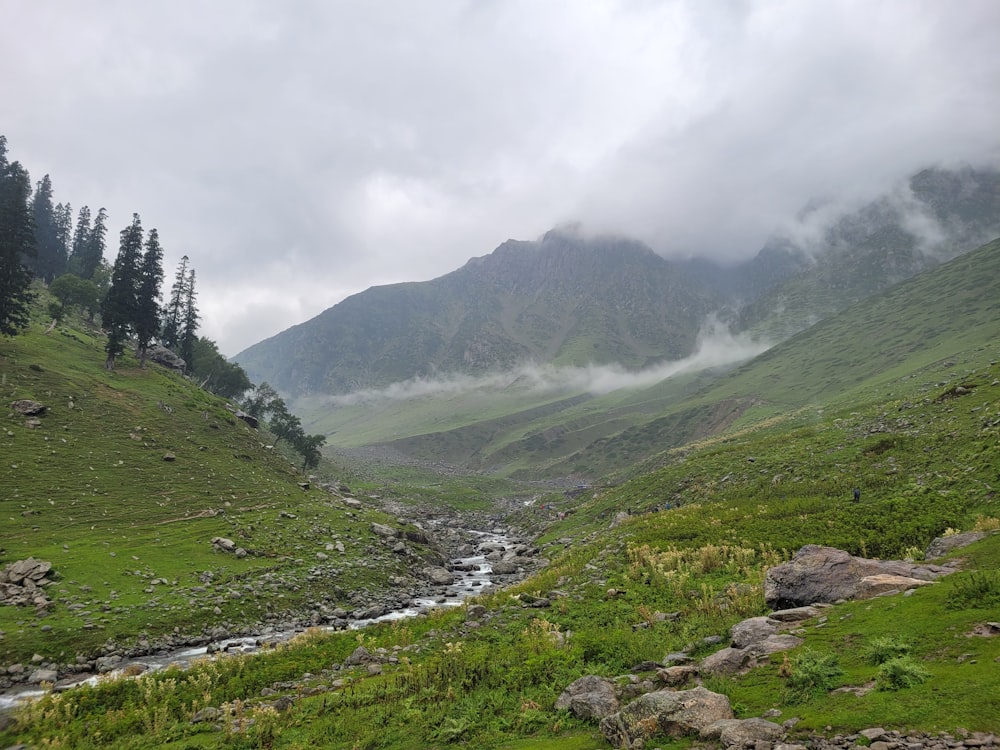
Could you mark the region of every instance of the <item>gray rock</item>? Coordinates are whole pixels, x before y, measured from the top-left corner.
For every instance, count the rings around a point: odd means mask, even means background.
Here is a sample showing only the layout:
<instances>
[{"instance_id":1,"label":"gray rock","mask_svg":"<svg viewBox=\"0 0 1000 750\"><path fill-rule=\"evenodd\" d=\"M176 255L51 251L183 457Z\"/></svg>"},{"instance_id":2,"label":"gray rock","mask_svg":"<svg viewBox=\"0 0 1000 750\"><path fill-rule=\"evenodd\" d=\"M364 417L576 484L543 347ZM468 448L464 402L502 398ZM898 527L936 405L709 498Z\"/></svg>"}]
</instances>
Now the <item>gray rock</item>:
<instances>
[{"instance_id":1,"label":"gray rock","mask_svg":"<svg viewBox=\"0 0 1000 750\"><path fill-rule=\"evenodd\" d=\"M11 407L15 413L25 416L39 416L44 414L47 408L44 404L33 400L25 399L17 400L11 403Z\"/></svg>"},{"instance_id":2,"label":"gray rock","mask_svg":"<svg viewBox=\"0 0 1000 750\"><path fill-rule=\"evenodd\" d=\"M219 550L227 552L234 552L237 547L236 543L231 539L219 537L213 537L211 540L211 544Z\"/></svg>"},{"instance_id":3,"label":"gray rock","mask_svg":"<svg viewBox=\"0 0 1000 750\"><path fill-rule=\"evenodd\" d=\"M437 566L428 566L423 569L423 574L425 578L435 585L448 585L452 583L454 579L454 575L445 568Z\"/></svg>"},{"instance_id":4,"label":"gray rock","mask_svg":"<svg viewBox=\"0 0 1000 750\"><path fill-rule=\"evenodd\" d=\"M769 569L765 579L765 599L770 606L778 608L802 606L818 602L828 603L874 595L870 583L863 583L863 579L870 576L889 575L929 582L954 570L933 565L921 565L899 561L883 561L854 557L841 550L815 545L806 545L797 552L791 561Z\"/></svg>"},{"instance_id":5,"label":"gray rock","mask_svg":"<svg viewBox=\"0 0 1000 750\"><path fill-rule=\"evenodd\" d=\"M120 664L123 658L119 655L99 656L95 661L95 667L96 671L103 674L115 670Z\"/></svg>"},{"instance_id":6,"label":"gray rock","mask_svg":"<svg viewBox=\"0 0 1000 750\"><path fill-rule=\"evenodd\" d=\"M779 610L771 612L769 616L772 619L783 623L792 622L797 622L819 616L819 610L811 606L805 606Z\"/></svg>"},{"instance_id":7,"label":"gray rock","mask_svg":"<svg viewBox=\"0 0 1000 750\"><path fill-rule=\"evenodd\" d=\"M755 666L755 660L752 653L747 649L740 649L729 647L721 650L704 658L699 665L699 670L703 673L722 675L735 675Z\"/></svg>"},{"instance_id":8,"label":"gray rock","mask_svg":"<svg viewBox=\"0 0 1000 750\"><path fill-rule=\"evenodd\" d=\"M719 739L726 747L735 748L756 747L759 741L765 742L768 747L783 736L785 732L784 727L761 718L740 719L724 719L713 723L700 733L702 738L709 739Z\"/></svg>"},{"instance_id":9,"label":"gray rock","mask_svg":"<svg viewBox=\"0 0 1000 750\"><path fill-rule=\"evenodd\" d=\"M368 663L372 661L372 655L367 649L362 646L358 646L350 656L345 660L344 664L347 666L355 666Z\"/></svg>"},{"instance_id":10,"label":"gray rock","mask_svg":"<svg viewBox=\"0 0 1000 750\"><path fill-rule=\"evenodd\" d=\"M699 686L687 691L673 691L665 690L644 694L618 712L605 717L600 725L603 736L616 747L632 747L637 740L644 742L649 737L660 734L676 737L697 734L714 722L723 719L732 719L733 715L728 698Z\"/></svg>"},{"instance_id":11,"label":"gray rock","mask_svg":"<svg viewBox=\"0 0 1000 750\"><path fill-rule=\"evenodd\" d=\"M389 526L378 523L371 523L371 530L378 536L385 538L395 538L397 535L397 530Z\"/></svg>"},{"instance_id":12,"label":"gray rock","mask_svg":"<svg viewBox=\"0 0 1000 750\"><path fill-rule=\"evenodd\" d=\"M748 645L745 650L757 658L793 649L804 643L803 639L791 634L774 634L761 641Z\"/></svg>"},{"instance_id":13,"label":"gray rock","mask_svg":"<svg viewBox=\"0 0 1000 750\"><path fill-rule=\"evenodd\" d=\"M768 617L754 617L742 621L734 625L730 630L731 644L733 648L744 648L749 645L763 640L772 635L777 633L778 627L778 622Z\"/></svg>"},{"instance_id":14,"label":"gray rock","mask_svg":"<svg viewBox=\"0 0 1000 750\"><path fill-rule=\"evenodd\" d=\"M57 670L53 669L40 668L33 671L28 678L28 684L40 684L44 682L54 684L58 678Z\"/></svg>"},{"instance_id":15,"label":"gray rock","mask_svg":"<svg viewBox=\"0 0 1000 750\"><path fill-rule=\"evenodd\" d=\"M601 719L614 713L619 710L620 705L615 693L614 685L610 680L597 676L589 675L580 678L571 683L560 695L555 703L555 708L559 710L568 709L575 717L583 719Z\"/></svg>"},{"instance_id":16,"label":"gray rock","mask_svg":"<svg viewBox=\"0 0 1000 750\"><path fill-rule=\"evenodd\" d=\"M986 532L976 531L972 531L935 538L930 544L925 551L925 559L935 559L943 556L956 549L966 546L982 539L987 536Z\"/></svg>"}]
</instances>

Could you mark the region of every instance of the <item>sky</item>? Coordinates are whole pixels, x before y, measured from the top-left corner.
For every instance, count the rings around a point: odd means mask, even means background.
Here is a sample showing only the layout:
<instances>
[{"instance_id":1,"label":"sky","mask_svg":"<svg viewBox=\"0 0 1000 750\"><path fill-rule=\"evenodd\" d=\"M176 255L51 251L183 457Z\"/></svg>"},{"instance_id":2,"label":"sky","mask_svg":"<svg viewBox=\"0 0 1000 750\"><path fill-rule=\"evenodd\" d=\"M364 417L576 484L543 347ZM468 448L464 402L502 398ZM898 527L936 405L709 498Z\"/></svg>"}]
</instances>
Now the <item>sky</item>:
<instances>
[{"instance_id":1,"label":"sky","mask_svg":"<svg viewBox=\"0 0 1000 750\"><path fill-rule=\"evenodd\" d=\"M665 256L705 256L727 263L750 256L813 197L846 201L869 198L925 166L1000 165L1000 4L994 0L585 0L211 0L45 0L0 0L0 133L35 181L49 173L57 201L109 210L109 261L117 251L117 234L138 212L146 229L157 227L165 252L166 290L181 255L188 255L195 271L203 333L229 357L373 285L433 279L491 251L508 238L533 240L555 226L579 222L587 231L619 233L640 239Z\"/></svg>"}]
</instances>

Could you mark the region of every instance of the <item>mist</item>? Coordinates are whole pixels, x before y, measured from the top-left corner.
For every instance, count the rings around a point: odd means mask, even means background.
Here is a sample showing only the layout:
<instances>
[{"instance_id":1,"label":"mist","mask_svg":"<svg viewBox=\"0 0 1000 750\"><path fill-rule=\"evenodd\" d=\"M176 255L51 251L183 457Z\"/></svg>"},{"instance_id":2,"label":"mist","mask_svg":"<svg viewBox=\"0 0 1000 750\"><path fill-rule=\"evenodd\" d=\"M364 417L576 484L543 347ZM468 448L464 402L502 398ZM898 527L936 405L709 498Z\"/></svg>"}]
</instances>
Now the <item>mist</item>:
<instances>
[{"instance_id":1,"label":"mist","mask_svg":"<svg viewBox=\"0 0 1000 750\"><path fill-rule=\"evenodd\" d=\"M514 389L534 394L568 395L584 393L603 395L619 390L647 387L675 376L734 364L751 359L769 349L774 343L742 334L734 334L713 314L706 319L698 336L695 351L683 359L663 362L640 370L629 369L619 364L594 364L577 367L561 367L529 363L513 369L477 376L454 374L438 378L417 377L395 383L380 389L365 389L328 397L325 402L334 407L416 400L431 397L451 397L478 391L496 391Z\"/></svg>"}]
</instances>

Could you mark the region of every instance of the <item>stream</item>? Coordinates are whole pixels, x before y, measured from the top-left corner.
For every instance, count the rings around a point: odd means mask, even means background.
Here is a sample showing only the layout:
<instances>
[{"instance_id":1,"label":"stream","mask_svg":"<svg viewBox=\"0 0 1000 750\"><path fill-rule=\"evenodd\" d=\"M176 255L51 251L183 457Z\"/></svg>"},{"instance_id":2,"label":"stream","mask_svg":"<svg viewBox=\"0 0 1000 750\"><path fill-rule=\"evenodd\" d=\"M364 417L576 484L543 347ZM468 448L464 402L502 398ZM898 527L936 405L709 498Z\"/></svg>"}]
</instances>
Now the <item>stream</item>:
<instances>
[{"instance_id":1,"label":"stream","mask_svg":"<svg viewBox=\"0 0 1000 750\"><path fill-rule=\"evenodd\" d=\"M486 558L490 547L509 544L506 536L495 532L470 531L478 538L477 552L471 556L450 559L450 568L456 577L441 596L415 598L407 607L390 611L376 618L351 620L348 626L351 630L363 628L375 623L398 620L417 616L436 608L460 606L465 600L488 591L493 585L492 565ZM60 680L54 690L61 692L83 684L97 684L100 680L118 678L131 666L141 668L143 674L171 666L186 668L197 660L220 658L231 655L256 653L263 648L289 640L308 629L304 626L288 630L263 631L259 634L228 638L197 647L184 648L160 654L152 654L123 660L114 670L102 675L87 674ZM49 691L37 686L23 686L0 693L0 712L12 710L21 703L41 697ZM318 626L320 630L335 630L334 626Z\"/></svg>"}]
</instances>

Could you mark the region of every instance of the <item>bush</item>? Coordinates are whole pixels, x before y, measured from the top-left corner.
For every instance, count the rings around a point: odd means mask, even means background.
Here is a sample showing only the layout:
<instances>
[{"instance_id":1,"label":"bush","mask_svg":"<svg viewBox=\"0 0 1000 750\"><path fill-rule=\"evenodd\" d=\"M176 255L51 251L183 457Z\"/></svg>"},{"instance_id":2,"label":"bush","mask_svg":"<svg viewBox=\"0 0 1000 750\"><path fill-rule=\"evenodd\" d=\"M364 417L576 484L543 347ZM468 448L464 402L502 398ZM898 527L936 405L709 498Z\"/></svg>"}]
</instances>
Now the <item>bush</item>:
<instances>
[{"instance_id":1,"label":"bush","mask_svg":"<svg viewBox=\"0 0 1000 750\"><path fill-rule=\"evenodd\" d=\"M874 639L869 644L865 650L865 657L868 662L874 665L880 665L892 659L900 657L908 654L911 646L908 642L896 638L892 636L887 636Z\"/></svg>"},{"instance_id":2,"label":"bush","mask_svg":"<svg viewBox=\"0 0 1000 750\"><path fill-rule=\"evenodd\" d=\"M826 693L834 687L834 679L843 673L839 666L837 657L832 654L821 654L811 650L807 649L794 659L786 679L788 691L788 701L792 703L802 702L812 697Z\"/></svg>"},{"instance_id":3,"label":"bush","mask_svg":"<svg viewBox=\"0 0 1000 750\"><path fill-rule=\"evenodd\" d=\"M909 656L901 656L887 660L880 666L876 679L876 685L879 690L888 691L893 691L918 685L930 678L931 674L923 668Z\"/></svg>"},{"instance_id":4,"label":"bush","mask_svg":"<svg viewBox=\"0 0 1000 750\"><path fill-rule=\"evenodd\" d=\"M957 574L951 577L952 588L946 597L945 606L950 609L989 608L1000 604L1000 576L994 573L974 571L968 574Z\"/></svg>"}]
</instances>

